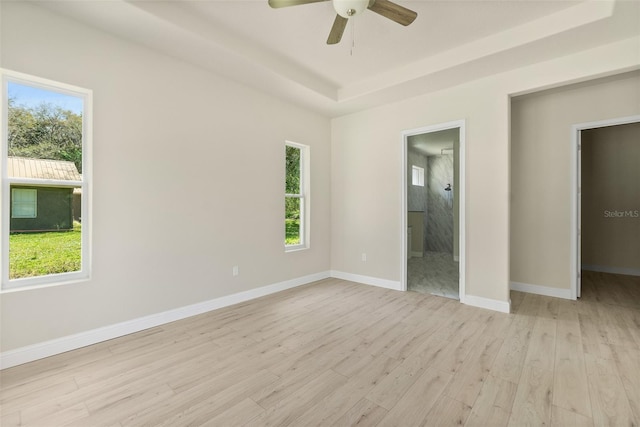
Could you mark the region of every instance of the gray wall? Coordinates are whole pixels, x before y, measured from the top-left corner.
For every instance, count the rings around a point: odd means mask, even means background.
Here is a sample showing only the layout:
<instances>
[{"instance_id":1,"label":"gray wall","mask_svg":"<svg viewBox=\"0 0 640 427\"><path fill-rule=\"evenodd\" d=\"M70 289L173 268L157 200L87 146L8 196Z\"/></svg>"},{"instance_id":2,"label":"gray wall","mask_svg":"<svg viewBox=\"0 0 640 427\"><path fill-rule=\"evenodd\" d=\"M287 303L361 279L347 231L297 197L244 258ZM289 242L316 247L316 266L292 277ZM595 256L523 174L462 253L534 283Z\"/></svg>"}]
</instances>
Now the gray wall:
<instances>
[{"instance_id":1,"label":"gray wall","mask_svg":"<svg viewBox=\"0 0 640 427\"><path fill-rule=\"evenodd\" d=\"M640 123L585 130L582 133L582 265L584 269L616 271L623 273L633 271L640 276Z\"/></svg>"},{"instance_id":2,"label":"gray wall","mask_svg":"<svg viewBox=\"0 0 640 427\"><path fill-rule=\"evenodd\" d=\"M12 232L45 231L50 231L69 230L73 229L72 204L72 188L39 187L19 185L21 186L11 186L11 189L15 188L34 189L37 191L37 214L35 218L10 218L10 229ZM11 197L11 201L10 212L13 208L13 200Z\"/></svg>"}]
</instances>

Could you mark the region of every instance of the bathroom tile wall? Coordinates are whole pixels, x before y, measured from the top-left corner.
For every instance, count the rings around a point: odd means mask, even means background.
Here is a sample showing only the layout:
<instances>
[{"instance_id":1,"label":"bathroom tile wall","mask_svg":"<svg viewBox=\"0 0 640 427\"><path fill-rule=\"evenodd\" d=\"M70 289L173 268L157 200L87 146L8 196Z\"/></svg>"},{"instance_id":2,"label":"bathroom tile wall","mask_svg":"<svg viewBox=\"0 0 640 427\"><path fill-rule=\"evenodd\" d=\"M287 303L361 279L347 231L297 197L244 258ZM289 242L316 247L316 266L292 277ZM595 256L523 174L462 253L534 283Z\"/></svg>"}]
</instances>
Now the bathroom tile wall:
<instances>
[{"instance_id":1,"label":"bathroom tile wall","mask_svg":"<svg viewBox=\"0 0 640 427\"><path fill-rule=\"evenodd\" d=\"M408 189L407 193L408 211L413 212L423 212L423 225L422 236L421 238L423 242L421 251L425 249L426 237L426 232L428 224L428 219L426 213L428 209L428 204L427 200L428 196L427 182L428 178L428 170L427 157L423 154L409 147L407 157L407 183ZM423 168L425 172L424 186L418 186L412 185L412 166L418 166ZM413 239L417 238L414 234Z\"/></svg>"},{"instance_id":2,"label":"bathroom tile wall","mask_svg":"<svg viewBox=\"0 0 640 427\"><path fill-rule=\"evenodd\" d=\"M428 171L427 176L427 222L425 247L427 251L442 252L453 254L453 200L455 188L453 188L453 178L454 174L453 159L453 155L449 154L431 156L427 157L427 167ZM450 184L453 189L445 192L445 188Z\"/></svg>"}]
</instances>

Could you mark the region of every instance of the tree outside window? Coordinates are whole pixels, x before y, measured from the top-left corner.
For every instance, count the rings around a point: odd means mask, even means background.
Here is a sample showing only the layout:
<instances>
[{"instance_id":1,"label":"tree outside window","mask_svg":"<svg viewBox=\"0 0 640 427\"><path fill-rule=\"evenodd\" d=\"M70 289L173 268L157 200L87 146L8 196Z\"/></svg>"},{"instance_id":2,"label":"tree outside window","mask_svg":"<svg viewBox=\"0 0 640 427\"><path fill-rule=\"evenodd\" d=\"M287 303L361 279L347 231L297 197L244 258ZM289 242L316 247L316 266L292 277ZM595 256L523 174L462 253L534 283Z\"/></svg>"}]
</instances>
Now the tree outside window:
<instances>
[{"instance_id":1,"label":"tree outside window","mask_svg":"<svg viewBox=\"0 0 640 427\"><path fill-rule=\"evenodd\" d=\"M285 245L286 249L294 249L303 248L308 246L307 230L308 180L308 147L288 142L285 146Z\"/></svg>"}]
</instances>

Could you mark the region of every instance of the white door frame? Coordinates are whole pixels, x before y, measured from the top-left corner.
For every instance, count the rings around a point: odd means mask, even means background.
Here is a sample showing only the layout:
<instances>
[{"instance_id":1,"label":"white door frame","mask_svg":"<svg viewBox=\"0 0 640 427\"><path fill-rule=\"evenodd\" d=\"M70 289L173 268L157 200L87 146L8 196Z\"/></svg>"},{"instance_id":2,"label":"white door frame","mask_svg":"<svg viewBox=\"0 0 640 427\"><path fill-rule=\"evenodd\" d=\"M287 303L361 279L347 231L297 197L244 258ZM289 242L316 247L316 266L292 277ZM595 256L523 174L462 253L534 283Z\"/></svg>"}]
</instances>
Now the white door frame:
<instances>
[{"instance_id":1,"label":"white door frame","mask_svg":"<svg viewBox=\"0 0 640 427\"><path fill-rule=\"evenodd\" d=\"M408 217L407 172L408 138L412 136L457 128L459 131L459 151L458 155L459 159L458 181L459 225L458 247L459 251L459 295L461 303L465 303L466 293L466 237L465 204L466 176L465 172L466 168L466 124L464 119L455 121L408 130L402 132L402 188L401 243L401 290L407 291L407 229Z\"/></svg>"},{"instance_id":2,"label":"white door frame","mask_svg":"<svg viewBox=\"0 0 640 427\"><path fill-rule=\"evenodd\" d=\"M572 126L572 157L571 155L572 181L571 185L572 193L571 199L572 203L571 250L572 267L571 270L571 299L575 300L581 296L581 191L581 132L585 130L640 122L640 115L576 124Z\"/></svg>"}]
</instances>

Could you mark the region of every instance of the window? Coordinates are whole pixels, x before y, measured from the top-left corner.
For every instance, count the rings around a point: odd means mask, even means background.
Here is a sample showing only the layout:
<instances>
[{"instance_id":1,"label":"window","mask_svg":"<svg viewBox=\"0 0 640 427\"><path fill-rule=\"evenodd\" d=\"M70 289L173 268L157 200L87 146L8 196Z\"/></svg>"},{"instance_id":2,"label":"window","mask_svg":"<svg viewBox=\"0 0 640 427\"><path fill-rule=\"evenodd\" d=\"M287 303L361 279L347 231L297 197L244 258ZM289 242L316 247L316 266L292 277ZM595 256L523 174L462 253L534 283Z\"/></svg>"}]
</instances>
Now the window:
<instances>
[{"instance_id":1,"label":"window","mask_svg":"<svg viewBox=\"0 0 640 427\"><path fill-rule=\"evenodd\" d=\"M285 247L286 251L307 248L309 243L309 147L303 145L287 142L285 146Z\"/></svg>"},{"instance_id":2,"label":"window","mask_svg":"<svg viewBox=\"0 0 640 427\"><path fill-rule=\"evenodd\" d=\"M88 279L90 263L90 183L91 91L23 74L2 70L2 101L0 105L3 132L0 149L0 191L1 237L0 275L2 291Z\"/></svg>"},{"instance_id":3,"label":"window","mask_svg":"<svg viewBox=\"0 0 640 427\"><path fill-rule=\"evenodd\" d=\"M412 185L417 186L424 186L424 168L417 166L413 165L412 168Z\"/></svg>"},{"instance_id":4,"label":"window","mask_svg":"<svg viewBox=\"0 0 640 427\"><path fill-rule=\"evenodd\" d=\"M12 191L12 200L11 204L12 214L12 218L37 218L37 189L22 189L14 188Z\"/></svg>"}]
</instances>

